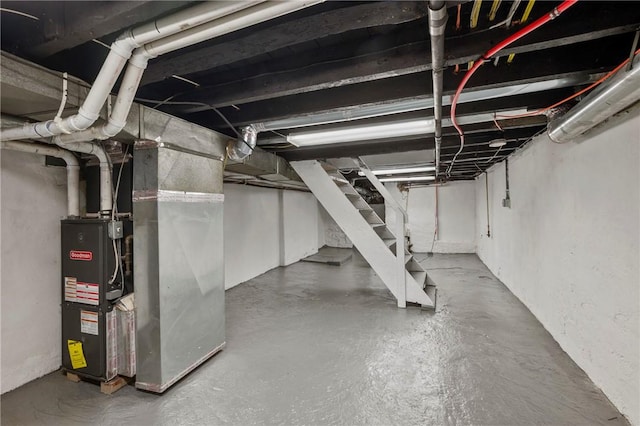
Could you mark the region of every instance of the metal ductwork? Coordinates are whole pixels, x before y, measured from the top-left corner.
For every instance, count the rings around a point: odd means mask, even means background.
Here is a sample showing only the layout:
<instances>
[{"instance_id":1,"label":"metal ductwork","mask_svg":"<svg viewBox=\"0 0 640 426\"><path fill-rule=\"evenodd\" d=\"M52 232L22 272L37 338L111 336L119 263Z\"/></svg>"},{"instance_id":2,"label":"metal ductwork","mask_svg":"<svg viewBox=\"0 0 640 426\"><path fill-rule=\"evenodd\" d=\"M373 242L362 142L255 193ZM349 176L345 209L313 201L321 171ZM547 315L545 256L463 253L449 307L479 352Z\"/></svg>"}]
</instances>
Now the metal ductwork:
<instances>
[{"instance_id":1,"label":"metal ductwork","mask_svg":"<svg viewBox=\"0 0 640 426\"><path fill-rule=\"evenodd\" d=\"M442 111L443 89L444 48L444 39L447 20L447 13L445 1L429 1L429 30L431 46L434 109L435 129L435 140L436 176L438 175L440 163L440 150L442 139Z\"/></svg>"},{"instance_id":2,"label":"metal ductwork","mask_svg":"<svg viewBox=\"0 0 640 426\"><path fill-rule=\"evenodd\" d=\"M228 157L232 160L237 161L242 161L252 153L256 146L258 133L255 127L250 125L242 128L236 141L232 142L227 148Z\"/></svg>"},{"instance_id":3,"label":"metal ductwork","mask_svg":"<svg viewBox=\"0 0 640 426\"><path fill-rule=\"evenodd\" d=\"M620 111L640 100L640 54L632 62L632 69L624 68L617 72L608 82L597 88L582 100L564 116L550 123L548 130L548 136L553 142L562 143L571 141Z\"/></svg>"}]
</instances>

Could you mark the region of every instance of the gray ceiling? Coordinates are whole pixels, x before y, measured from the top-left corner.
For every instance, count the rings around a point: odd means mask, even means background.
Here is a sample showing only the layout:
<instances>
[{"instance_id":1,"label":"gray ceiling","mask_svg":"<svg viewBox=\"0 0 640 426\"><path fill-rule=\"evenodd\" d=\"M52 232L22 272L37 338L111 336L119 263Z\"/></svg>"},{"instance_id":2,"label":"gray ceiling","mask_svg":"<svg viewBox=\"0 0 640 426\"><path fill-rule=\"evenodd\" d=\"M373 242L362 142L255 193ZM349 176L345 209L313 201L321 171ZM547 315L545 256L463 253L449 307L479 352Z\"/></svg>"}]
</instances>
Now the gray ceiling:
<instances>
[{"instance_id":1,"label":"gray ceiling","mask_svg":"<svg viewBox=\"0 0 640 426\"><path fill-rule=\"evenodd\" d=\"M297 148L286 143L286 134L308 130L303 124L328 111L349 113L390 103L415 102L424 104L421 109L383 117L358 120L358 124L431 116L431 67L426 2L336 2L319 4L283 17L169 54L151 61L137 95L145 104L230 135L234 132L212 108L216 108L236 127L254 123L272 123L276 130L260 133L258 145L289 160L366 156L378 165L433 160L433 135ZM514 44L510 51L517 54L510 60L506 55L481 67L465 88L466 101L458 106L459 116L485 114L485 119L465 126L466 144L448 179L470 179L527 142L532 136L546 128L546 115L497 121L486 119L486 114L546 107L575 92L628 57L636 30L640 25L639 2L582 1L558 18ZM2 49L38 63L92 82L108 51L93 38L108 44L125 28L189 6L191 2L151 1L123 2L37 2L3 1L1 7L34 15L38 20L7 12L1 13ZM481 1L476 28L470 28L473 2L449 2L445 47L445 118L449 113L448 101L470 63L494 44L522 27L520 20L529 1L521 1L512 27L489 28L507 15L511 2L502 2L493 21L487 17L494 1ZM453 127L444 127L442 161L447 164L459 148L459 140ZM544 14L560 2L534 1L528 22ZM487 143L496 138L506 138L508 143L499 152ZM319 128L350 125L354 122L312 127ZM287 127L295 117L302 127ZM172 76L189 79L193 84Z\"/></svg>"}]
</instances>

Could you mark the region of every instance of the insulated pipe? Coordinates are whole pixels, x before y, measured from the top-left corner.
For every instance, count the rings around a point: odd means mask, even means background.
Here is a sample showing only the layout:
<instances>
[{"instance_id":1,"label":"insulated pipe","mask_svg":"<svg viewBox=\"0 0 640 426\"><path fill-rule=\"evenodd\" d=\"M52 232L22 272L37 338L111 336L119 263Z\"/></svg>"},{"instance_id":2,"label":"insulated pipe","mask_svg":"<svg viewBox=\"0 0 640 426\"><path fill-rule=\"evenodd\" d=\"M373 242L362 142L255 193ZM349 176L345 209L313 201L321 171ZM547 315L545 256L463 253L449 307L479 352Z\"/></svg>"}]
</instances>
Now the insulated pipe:
<instances>
[{"instance_id":1,"label":"insulated pipe","mask_svg":"<svg viewBox=\"0 0 640 426\"><path fill-rule=\"evenodd\" d=\"M124 128L129 111L133 102L143 74L149 60L163 54L253 25L257 24L312 5L321 2L317 0L310 1L276 2L254 2L247 4L244 8L233 13L187 30L145 45L135 50L130 60L121 85L114 108L108 122L100 128L93 128L86 131L69 135L62 135L58 140L63 144L70 142L107 139L116 135Z\"/></svg>"},{"instance_id":2,"label":"insulated pipe","mask_svg":"<svg viewBox=\"0 0 640 426\"><path fill-rule=\"evenodd\" d=\"M435 134L435 172L437 177L439 173L440 163L440 155L442 139L442 111L443 89L444 48L444 37L447 20L447 11L444 1L433 0L429 2L429 30L431 47L432 65L433 96L434 104Z\"/></svg>"},{"instance_id":3,"label":"insulated pipe","mask_svg":"<svg viewBox=\"0 0 640 426\"><path fill-rule=\"evenodd\" d=\"M66 163L67 179L67 209L69 217L80 217L80 212L79 194L80 178L79 163L74 154L69 151L53 146L44 144L16 141L7 141L2 143L2 148L10 150L49 156L63 159Z\"/></svg>"},{"instance_id":4,"label":"insulated pipe","mask_svg":"<svg viewBox=\"0 0 640 426\"><path fill-rule=\"evenodd\" d=\"M108 155L100 145L89 142L79 141L67 143L61 143L58 137L54 138L54 143L61 147L75 152L79 152L96 156L99 160L100 174L100 212L106 213L111 211L113 207L112 194L113 189L111 180L112 174L110 163Z\"/></svg>"},{"instance_id":5,"label":"insulated pipe","mask_svg":"<svg viewBox=\"0 0 640 426\"><path fill-rule=\"evenodd\" d=\"M28 123L21 127L0 130L0 140L7 141L12 140L42 138L86 130L97 120L101 109L123 68L135 48L139 47L146 43L159 39L238 11L258 3L258 1L251 2L206 2L172 15L127 31L122 35L111 45L109 53L85 100L77 114L58 120L51 120L35 123Z\"/></svg>"},{"instance_id":6,"label":"insulated pipe","mask_svg":"<svg viewBox=\"0 0 640 426\"><path fill-rule=\"evenodd\" d=\"M640 100L640 55L638 54L633 62L633 68L628 71L624 67L619 71L606 83L595 89L566 114L558 119L550 123L548 130L548 136L553 142L564 143L572 140L623 109Z\"/></svg>"}]
</instances>

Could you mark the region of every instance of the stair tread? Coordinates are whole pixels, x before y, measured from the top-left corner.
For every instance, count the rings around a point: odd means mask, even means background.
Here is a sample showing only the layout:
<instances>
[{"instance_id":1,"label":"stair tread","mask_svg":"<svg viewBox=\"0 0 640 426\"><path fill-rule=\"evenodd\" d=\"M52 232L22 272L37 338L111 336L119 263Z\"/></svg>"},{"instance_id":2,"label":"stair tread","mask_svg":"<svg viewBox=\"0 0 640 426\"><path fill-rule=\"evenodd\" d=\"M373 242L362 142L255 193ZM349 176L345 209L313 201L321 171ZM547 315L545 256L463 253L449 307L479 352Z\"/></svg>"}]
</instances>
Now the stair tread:
<instances>
[{"instance_id":1,"label":"stair tread","mask_svg":"<svg viewBox=\"0 0 640 426\"><path fill-rule=\"evenodd\" d=\"M332 176L333 181L338 185L340 186L344 186L348 185L350 186L349 182L346 179L338 177L334 177Z\"/></svg>"},{"instance_id":2,"label":"stair tread","mask_svg":"<svg viewBox=\"0 0 640 426\"><path fill-rule=\"evenodd\" d=\"M324 162L321 162L320 164L323 169L329 174L333 172L338 172L338 169L334 166Z\"/></svg>"}]
</instances>

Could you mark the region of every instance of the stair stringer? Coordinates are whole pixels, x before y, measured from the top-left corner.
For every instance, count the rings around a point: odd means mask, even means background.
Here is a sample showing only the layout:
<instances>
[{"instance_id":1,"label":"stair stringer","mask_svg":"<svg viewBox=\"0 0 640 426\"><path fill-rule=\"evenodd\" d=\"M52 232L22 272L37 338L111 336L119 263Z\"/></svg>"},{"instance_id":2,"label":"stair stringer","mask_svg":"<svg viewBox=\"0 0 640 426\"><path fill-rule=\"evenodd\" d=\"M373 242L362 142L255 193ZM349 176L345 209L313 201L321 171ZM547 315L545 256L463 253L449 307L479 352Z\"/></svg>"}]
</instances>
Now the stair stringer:
<instances>
[{"instance_id":1,"label":"stair stringer","mask_svg":"<svg viewBox=\"0 0 640 426\"><path fill-rule=\"evenodd\" d=\"M387 246L347 197L317 160L293 161L291 165L324 208L352 242L397 300L399 296L399 290L396 280L395 268L397 267L395 255L391 252ZM434 302L425 292L423 288L424 284L417 283L407 270L408 279L406 279L406 301L429 307L435 306ZM349 185L343 181L340 185Z\"/></svg>"}]
</instances>

